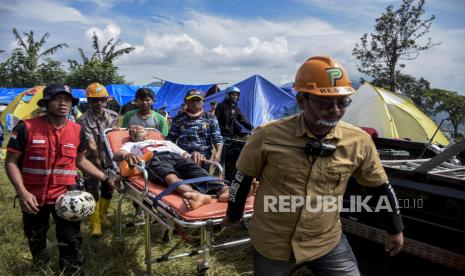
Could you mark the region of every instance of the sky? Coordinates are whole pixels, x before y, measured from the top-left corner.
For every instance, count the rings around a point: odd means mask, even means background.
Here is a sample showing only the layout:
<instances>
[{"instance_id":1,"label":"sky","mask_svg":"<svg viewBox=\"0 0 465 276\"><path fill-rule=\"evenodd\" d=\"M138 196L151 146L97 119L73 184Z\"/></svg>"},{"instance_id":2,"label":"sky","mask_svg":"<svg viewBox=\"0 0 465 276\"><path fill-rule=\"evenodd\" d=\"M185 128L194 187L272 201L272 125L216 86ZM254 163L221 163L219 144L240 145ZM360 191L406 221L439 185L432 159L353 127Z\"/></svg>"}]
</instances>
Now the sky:
<instances>
[{"instance_id":1,"label":"sky","mask_svg":"<svg viewBox=\"0 0 465 276\"><path fill-rule=\"evenodd\" d=\"M21 33L33 30L37 40L47 31L50 35L46 45L50 47L59 43L67 43L70 47L59 51L53 57L63 62L66 69L71 58L80 61L78 48L82 48L87 55L91 55L91 36L95 31L102 44L112 38L121 39L121 47L134 46L136 51L117 60L115 64L128 82L144 85L160 79L187 84L224 83L234 84L256 74L260 75L278 85L293 81L296 70L308 57L320 55L333 56L345 66L354 81L363 76L356 71L356 61L352 54L352 50L363 34L373 32L375 21L389 5L399 6L400 1L370 0L289 0L284 1L222 0L153 1L143 0L87 0L65 1L33 0L0 0L0 49L5 50L0 56L0 61L4 61L17 45L12 34L13 26ZM427 79L432 87L456 91L465 95L465 16L465 0L426 0L426 18L434 14L436 18L427 37L440 44L420 55L418 59L406 62L404 73Z\"/></svg>"}]
</instances>

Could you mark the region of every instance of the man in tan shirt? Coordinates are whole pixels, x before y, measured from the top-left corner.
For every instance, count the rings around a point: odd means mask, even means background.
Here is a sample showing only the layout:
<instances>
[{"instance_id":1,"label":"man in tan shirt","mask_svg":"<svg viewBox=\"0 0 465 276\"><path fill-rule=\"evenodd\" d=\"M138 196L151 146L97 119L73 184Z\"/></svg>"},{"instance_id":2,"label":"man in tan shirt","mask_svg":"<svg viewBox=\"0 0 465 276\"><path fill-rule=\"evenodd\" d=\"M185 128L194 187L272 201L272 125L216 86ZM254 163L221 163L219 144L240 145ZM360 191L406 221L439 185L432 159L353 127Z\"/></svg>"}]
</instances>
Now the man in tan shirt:
<instances>
[{"instance_id":1,"label":"man in tan shirt","mask_svg":"<svg viewBox=\"0 0 465 276\"><path fill-rule=\"evenodd\" d=\"M91 83L86 90L86 95L90 108L78 119L77 123L80 124L85 132L88 145L87 150L87 157L92 163L100 169L104 170L112 165L111 160L105 149L102 137L106 128L118 128L118 120L119 114L106 108L109 98L108 92L104 86L98 83ZM90 218L92 230L91 231L91 236L98 237L102 235L102 225L106 226L110 226L111 222L108 218L108 210L111 203L113 188L106 183L100 181L94 177L86 175L86 190L92 194L97 204L96 209Z\"/></svg>"},{"instance_id":2,"label":"man in tan shirt","mask_svg":"<svg viewBox=\"0 0 465 276\"><path fill-rule=\"evenodd\" d=\"M227 215L225 219L226 226L237 221L242 217L246 195L253 177L260 177L260 184L255 199L250 235L255 252L254 261L256 275L289 275L305 264L317 275L360 275L352 250L342 231L338 208L332 209L325 202L340 199L343 195L350 177L354 176L358 183L365 186L375 194L385 197L392 208L385 213L387 229L386 250L395 256L400 250L403 243L403 226L396 199L370 136L360 129L340 120L351 101L349 96L355 92L343 67L331 57L311 57L298 69L294 88L297 92L297 100L302 112L294 116L271 122L256 129L243 149L236 164L238 171L230 189L230 195Z\"/></svg>"}]
</instances>

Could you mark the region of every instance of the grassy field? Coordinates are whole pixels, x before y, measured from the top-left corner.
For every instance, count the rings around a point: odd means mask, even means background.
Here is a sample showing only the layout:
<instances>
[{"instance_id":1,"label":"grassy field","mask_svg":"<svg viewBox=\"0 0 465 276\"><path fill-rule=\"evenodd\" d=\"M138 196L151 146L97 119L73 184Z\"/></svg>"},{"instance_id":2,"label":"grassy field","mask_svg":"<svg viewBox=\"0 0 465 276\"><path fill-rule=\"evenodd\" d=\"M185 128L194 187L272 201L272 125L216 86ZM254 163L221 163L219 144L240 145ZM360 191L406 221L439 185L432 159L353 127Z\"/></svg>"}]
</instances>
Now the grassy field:
<instances>
[{"instance_id":1,"label":"grassy field","mask_svg":"<svg viewBox=\"0 0 465 276\"><path fill-rule=\"evenodd\" d=\"M48 248L51 253L52 260L47 267L39 271L30 264L32 260L22 228L21 213L19 206L13 207L15 191L5 175L3 163L0 168L0 275L60 275L58 264L58 250L56 242L53 220L48 234ZM124 244L113 241L114 229L105 229L103 237L99 239L89 238L90 224L86 219L81 226L84 240L83 249L86 259L85 268L86 275L143 275L145 269L144 260L144 230L142 226L123 228ZM393 275L462 275L458 273L419 259L404 253L391 260L386 259L382 245L369 242L365 240L347 235L357 258L363 276ZM209 275L253 275L251 246L248 244L215 252L211 254ZM197 257L188 257L172 261L152 265L154 275L196 275ZM158 224L153 224L152 231L152 257L157 257L169 249L180 240L179 235L172 235L169 243L162 243L160 239L161 230ZM123 223L127 223L132 221L133 208L131 203L127 199L123 205ZM179 249L185 251L195 245L197 233L193 232L191 243L182 245ZM232 235L246 235L245 231L241 233L225 233L217 238ZM312 275L308 270L302 270L295 275ZM389 272L387 264L394 268L394 272ZM114 222L114 211L109 218ZM116 201L113 199L112 212Z\"/></svg>"},{"instance_id":2,"label":"grassy field","mask_svg":"<svg viewBox=\"0 0 465 276\"><path fill-rule=\"evenodd\" d=\"M22 228L21 214L19 206L13 207L15 192L7 178L2 164L0 172L0 275L55 275L59 274L58 261L58 250L56 242L53 220L51 218L51 225L48 235L48 248L53 256L49 266L42 270L38 271L31 264L32 260ZM113 241L113 229L105 229L103 237L99 239L93 239L89 237L90 227L89 221L84 221L81 227L84 239L83 248L86 259L85 267L86 275L142 275L145 269L144 260L144 245L143 236L144 230L142 226L123 228L123 233L125 240L123 245ZM252 275L252 261L250 244L215 252L210 261L210 269L207 275ZM195 275L197 262L196 257L188 257L181 259L153 265L154 275ZM160 227L155 223L152 228L152 237L153 243L152 252L153 256L160 256L162 251L166 252L173 245L179 241L179 236L173 235L169 243L163 244L160 240ZM132 221L133 208L128 200L123 207L123 223ZM114 214L109 217L114 222ZM186 245L181 249L185 249L190 245Z\"/></svg>"}]
</instances>

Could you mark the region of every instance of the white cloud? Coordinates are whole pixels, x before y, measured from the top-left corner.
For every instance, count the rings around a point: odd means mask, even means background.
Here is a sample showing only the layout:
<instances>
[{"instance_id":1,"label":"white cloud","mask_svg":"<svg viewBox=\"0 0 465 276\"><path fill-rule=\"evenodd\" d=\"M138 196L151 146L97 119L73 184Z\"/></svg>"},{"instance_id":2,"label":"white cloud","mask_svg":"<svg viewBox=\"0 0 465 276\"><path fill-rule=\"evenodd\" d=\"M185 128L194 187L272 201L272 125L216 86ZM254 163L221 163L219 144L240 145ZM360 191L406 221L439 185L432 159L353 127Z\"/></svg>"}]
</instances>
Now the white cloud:
<instances>
[{"instance_id":1,"label":"white cloud","mask_svg":"<svg viewBox=\"0 0 465 276\"><path fill-rule=\"evenodd\" d=\"M267 64L274 65L281 64L290 59L294 56L296 52L289 49L287 41L285 37L275 37L269 40L261 40L254 36L248 38L247 44L243 46L226 46L221 44L211 49L210 54L205 57L205 63L210 65L223 66L232 66L230 65L241 66L262 65Z\"/></svg>"},{"instance_id":2,"label":"white cloud","mask_svg":"<svg viewBox=\"0 0 465 276\"><path fill-rule=\"evenodd\" d=\"M156 26L157 31L145 34L143 44L135 46L137 51L120 60L121 64L143 64L152 63L156 66L162 63L172 65L181 60L183 67L211 68L233 70L244 66L258 69L265 67L271 68L292 66L296 61L300 61L301 56L307 57L317 52L321 39L326 43L325 49L332 48L339 49L342 44L337 42L348 34L323 21L311 18L286 22L282 22L259 19L237 20L198 13L191 11L183 22L165 17ZM326 46L330 42L335 42L331 47Z\"/></svg>"},{"instance_id":3,"label":"white cloud","mask_svg":"<svg viewBox=\"0 0 465 276\"><path fill-rule=\"evenodd\" d=\"M103 29L93 26L89 28L85 31L85 36L91 41L94 34L95 33L99 39L100 42L105 43L110 39L113 38L116 40L118 39L121 33L121 30L119 26L115 24L109 24Z\"/></svg>"},{"instance_id":4,"label":"white cloud","mask_svg":"<svg viewBox=\"0 0 465 276\"><path fill-rule=\"evenodd\" d=\"M338 13L342 15L347 16L354 18L358 18L362 17L373 18L379 16L381 12L383 12L388 5L392 5L397 8L400 2L401 1L383 0L372 0L368 1L364 0L353 0L349 1L331 0L293 0L300 4L306 5L311 8L317 7L323 10L328 11L332 11Z\"/></svg>"},{"instance_id":5,"label":"white cloud","mask_svg":"<svg viewBox=\"0 0 465 276\"><path fill-rule=\"evenodd\" d=\"M463 70L465 59L465 54L463 50L463 37L465 37L465 29L447 30L434 27L429 35L434 38L433 42L441 42L441 44L425 52L421 53L417 59L407 63L405 72L417 77L423 77L430 82L432 87L456 91L465 94L465 74Z\"/></svg>"},{"instance_id":6,"label":"white cloud","mask_svg":"<svg viewBox=\"0 0 465 276\"><path fill-rule=\"evenodd\" d=\"M146 0L78 0L78 2L87 2L91 3L104 10L108 10L112 8L116 5L122 3L130 3L141 4L146 2Z\"/></svg>"},{"instance_id":7,"label":"white cloud","mask_svg":"<svg viewBox=\"0 0 465 276\"><path fill-rule=\"evenodd\" d=\"M368 1L356 0L343 2L332 0L296 0L291 4L296 6L304 2L315 9L314 15L320 10L332 15L340 13L342 17L335 21L333 17L319 19L308 16L285 20L277 20L272 17L242 17L228 16L184 9L175 14L158 10L151 6L142 17L129 17L116 13L112 16L108 16L109 10L105 10L121 2L139 2L135 0L112 0L108 2L103 1L95 10L84 15L81 11L61 2L40 0L36 1L0 1L0 11L5 11L11 26L18 26L19 31L28 30L31 25L38 34L49 32L51 36L50 45L63 42L70 44L70 48L59 52L65 56L62 61L72 58L78 58L77 48L90 49L90 37L95 30L102 44L113 38L123 40L118 48L134 46L135 50L130 55L125 55L117 60L117 65L127 80L142 84L151 82L154 75L166 79L181 82L201 83L210 82L224 82L235 83L254 74L259 74L276 83L285 83L292 80L299 65L310 56L321 55L330 55L338 59L348 70L353 79L357 79L359 74L356 70L352 49L364 32L371 32L374 24L373 18L378 17L390 2L386 0ZM417 77L423 77L430 81L432 86L464 92L465 77L462 71L465 60L465 53L462 49L465 29L439 28L435 21L430 36L443 44L423 54L416 60L408 63L404 72ZM11 37L11 27L3 42L2 49L6 49ZM352 20L349 27L343 24L349 16ZM444 20L445 15L434 11L438 15L437 20ZM83 0L80 4L92 2L95 0Z\"/></svg>"},{"instance_id":8,"label":"white cloud","mask_svg":"<svg viewBox=\"0 0 465 276\"><path fill-rule=\"evenodd\" d=\"M85 16L78 10L72 7L67 6L60 3L49 1L38 0L36 1L26 1L6 2L0 3L0 9L8 10L15 13L18 18L32 18L48 22L56 23L61 22L77 22L86 24L90 24L93 20Z\"/></svg>"}]
</instances>

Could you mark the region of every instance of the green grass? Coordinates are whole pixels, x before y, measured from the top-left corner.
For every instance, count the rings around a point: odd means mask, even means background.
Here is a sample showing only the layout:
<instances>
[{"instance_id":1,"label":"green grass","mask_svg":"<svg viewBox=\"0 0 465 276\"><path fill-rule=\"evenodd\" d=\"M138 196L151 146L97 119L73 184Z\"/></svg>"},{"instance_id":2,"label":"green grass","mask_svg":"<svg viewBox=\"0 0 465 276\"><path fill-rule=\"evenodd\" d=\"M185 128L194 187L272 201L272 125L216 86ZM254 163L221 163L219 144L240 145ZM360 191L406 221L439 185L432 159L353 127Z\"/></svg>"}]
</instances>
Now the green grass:
<instances>
[{"instance_id":1,"label":"green grass","mask_svg":"<svg viewBox=\"0 0 465 276\"><path fill-rule=\"evenodd\" d=\"M56 242L54 225L52 218L48 236L48 248L52 257L51 261L48 266L40 270L32 266L32 260L23 231L21 212L19 206L13 207L15 193L14 189L7 178L2 164L0 172L0 275L59 275L58 260L58 250ZM82 248L86 257L85 268L86 275L142 275L145 269L144 258L144 226L123 228L124 243L118 243L113 240L115 229L104 229L104 235L99 239L90 239L90 222L86 219L81 225L84 241ZM249 244L211 253L210 268L207 275L253 275L251 248ZM152 268L155 275L195 275L198 257L187 257L162 263L154 263ZM159 234L161 230L159 224L154 224L152 228L152 256L157 257L166 251L180 239L178 235L172 235L170 241L166 244L161 243ZM132 221L133 206L127 199L123 205L123 223ZM112 211L115 209L116 195L112 202ZM188 249L189 245L183 245L179 250ZM112 212L110 218L114 222L115 218Z\"/></svg>"}]
</instances>

